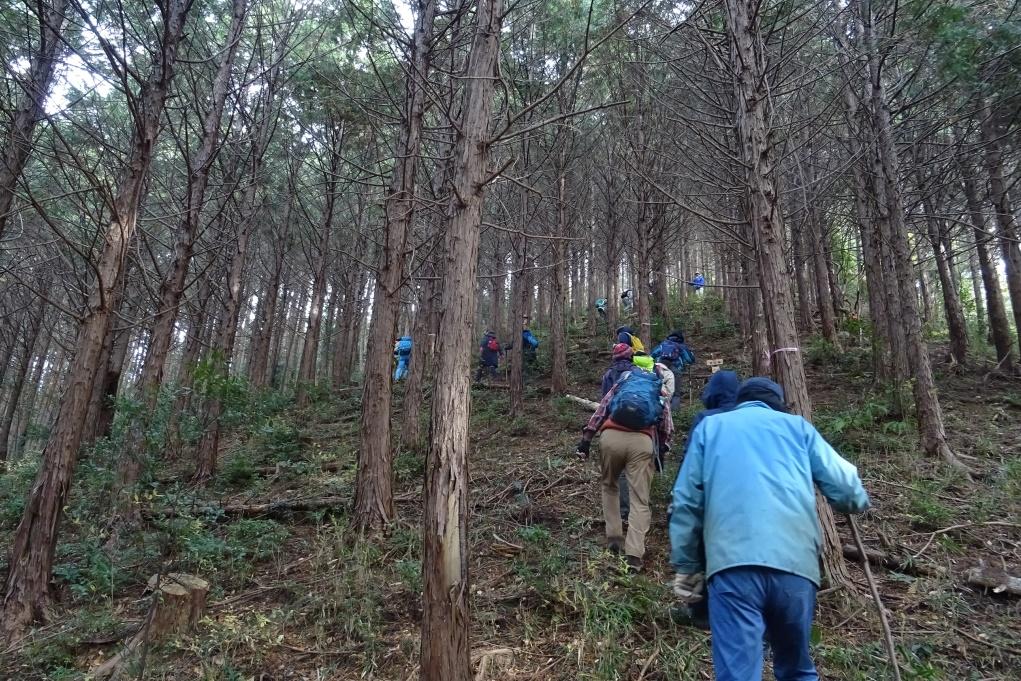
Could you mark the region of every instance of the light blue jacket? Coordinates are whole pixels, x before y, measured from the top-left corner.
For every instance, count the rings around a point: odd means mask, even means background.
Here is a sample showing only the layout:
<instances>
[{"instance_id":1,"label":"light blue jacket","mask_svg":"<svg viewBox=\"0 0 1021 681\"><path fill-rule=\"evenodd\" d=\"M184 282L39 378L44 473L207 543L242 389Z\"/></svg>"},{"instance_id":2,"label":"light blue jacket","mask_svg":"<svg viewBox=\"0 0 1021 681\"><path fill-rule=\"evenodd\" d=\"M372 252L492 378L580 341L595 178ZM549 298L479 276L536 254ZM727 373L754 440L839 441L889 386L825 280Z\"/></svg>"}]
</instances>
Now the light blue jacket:
<instances>
[{"instance_id":1,"label":"light blue jacket","mask_svg":"<svg viewBox=\"0 0 1021 681\"><path fill-rule=\"evenodd\" d=\"M673 491L673 512L670 520L671 562L678 573L689 574L705 571L707 579L720 570L741 566L764 566L796 574L820 584L819 559L821 536L815 504L815 484L837 512L860 512L869 507L869 500L855 467L840 456L805 418L772 410L760 401L740 403L734 410L705 418L693 431L684 461Z\"/></svg>"}]
</instances>

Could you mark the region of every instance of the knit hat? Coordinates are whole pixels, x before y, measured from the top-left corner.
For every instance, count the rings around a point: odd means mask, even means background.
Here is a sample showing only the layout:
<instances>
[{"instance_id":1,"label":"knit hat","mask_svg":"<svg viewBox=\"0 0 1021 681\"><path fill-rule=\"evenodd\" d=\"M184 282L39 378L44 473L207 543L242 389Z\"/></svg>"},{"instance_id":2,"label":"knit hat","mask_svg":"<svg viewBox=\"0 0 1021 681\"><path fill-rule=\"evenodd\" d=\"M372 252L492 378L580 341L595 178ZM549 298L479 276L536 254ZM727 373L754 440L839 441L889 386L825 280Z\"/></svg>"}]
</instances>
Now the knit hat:
<instances>
[{"instance_id":1,"label":"knit hat","mask_svg":"<svg viewBox=\"0 0 1021 681\"><path fill-rule=\"evenodd\" d=\"M613 360L620 360L622 359L626 360L631 359L633 352L632 348L628 344L622 343L618 343L613 346L612 353Z\"/></svg>"}]
</instances>

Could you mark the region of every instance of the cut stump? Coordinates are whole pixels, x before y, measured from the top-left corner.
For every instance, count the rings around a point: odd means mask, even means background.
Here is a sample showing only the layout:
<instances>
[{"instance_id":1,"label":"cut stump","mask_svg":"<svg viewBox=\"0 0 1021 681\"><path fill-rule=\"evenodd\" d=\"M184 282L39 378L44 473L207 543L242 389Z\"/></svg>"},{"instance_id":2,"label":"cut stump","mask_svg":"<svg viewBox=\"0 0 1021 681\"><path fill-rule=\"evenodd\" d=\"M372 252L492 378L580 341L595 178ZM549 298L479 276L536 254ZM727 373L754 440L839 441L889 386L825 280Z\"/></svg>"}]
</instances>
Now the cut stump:
<instances>
[{"instance_id":1,"label":"cut stump","mask_svg":"<svg viewBox=\"0 0 1021 681\"><path fill-rule=\"evenodd\" d=\"M117 679L124 675L151 643L188 633L196 626L205 613L209 583L201 578L181 573L170 573L166 575L155 575L148 580L148 588L154 592L148 616L141 628L130 640L123 649L92 672L93 679Z\"/></svg>"}]
</instances>

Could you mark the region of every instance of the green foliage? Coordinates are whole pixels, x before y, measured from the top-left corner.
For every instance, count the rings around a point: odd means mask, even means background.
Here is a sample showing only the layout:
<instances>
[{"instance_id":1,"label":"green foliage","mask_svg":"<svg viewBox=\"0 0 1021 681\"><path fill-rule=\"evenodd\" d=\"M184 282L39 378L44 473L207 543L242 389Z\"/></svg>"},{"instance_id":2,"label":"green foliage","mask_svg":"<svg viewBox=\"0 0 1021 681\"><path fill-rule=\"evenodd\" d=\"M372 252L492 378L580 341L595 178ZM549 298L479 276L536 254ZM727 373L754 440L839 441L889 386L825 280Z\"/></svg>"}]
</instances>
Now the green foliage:
<instances>
[{"instance_id":1,"label":"green foliage","mask_svg":"<svg viewBox=\"0 0 1021 681\"><path fill-rule=\"evenodd\" d=\"M76 599L89 600L99 597L111 597L128 582L129 576L115 561L113 557L99 545L97 541L93 540L80 544L66 544L61 547L60 553L63 558L74 558L73 562L60 562L55 565L53 571L55 577L66 583Z\"/></svg>"},{"instance_id":2,"label":"green foliage","mask_svg":"<svg viewBox=\"0 0 1021 681\"><path fill-rule=\"evenodd\" d=\"M233 559L240 561L249 560L265 560L277 554L290 534L286 527L272 520L252 519L241 519L229 525L226 534L226 544Z\"/></svg>"},{"instance_id":3,"label":"green foliage","mask_svg":"<svg viewBox=\"0 0 1021 681\"><path fill-rule=\"evenodd\" d=\"M394 461L394 466L395 478L399 481L404 483L423 480L425 475L425 456L415 452L401 451L396 457Z\"/></svg>"},{"instance_id":4,"label":"green foliage","mask_svg":"<svg viewBox=\"0 0 1021 681\"><path fill-rule=\"evenodd\" d=\"M534 544L544 545L550 541L551 537L549 530L542 526L537 525L518 528L518 536L527 543Z\"/></svg>"},{"instance_id":5,"label":"green foliage","mask_svg":"<svg viewBox=\"0 0 1021 681\"><path fill-rule=\"evenodd\" d=\"M25 507L26 493L35 477L38 469L39 459L34 458L24 458L12 464L6 473L0 473L0 530L13 530L19 522Z\"/></svg>"},{"instance_id":6,"label":"green foliage","mask_svg":"<svg viewBox=\"0 0 1021 681\"><path fill-rule=\"evenodd\" d=\"M910 491L908 510L917 524L928 529L936 530L949 524L953 512L931 491L926 488L932 486L924 481L918 481L923 487Z\"/></svg>"}]
</instances>

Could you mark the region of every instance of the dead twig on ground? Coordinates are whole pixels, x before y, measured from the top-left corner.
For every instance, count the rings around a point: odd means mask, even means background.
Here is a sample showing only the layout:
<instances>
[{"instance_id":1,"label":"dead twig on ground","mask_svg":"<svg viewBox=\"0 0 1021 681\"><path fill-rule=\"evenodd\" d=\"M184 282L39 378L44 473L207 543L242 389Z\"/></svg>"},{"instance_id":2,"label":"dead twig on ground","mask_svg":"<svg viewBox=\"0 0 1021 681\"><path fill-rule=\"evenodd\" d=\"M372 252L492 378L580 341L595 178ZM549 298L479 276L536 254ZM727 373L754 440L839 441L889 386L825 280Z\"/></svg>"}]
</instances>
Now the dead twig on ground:
<instances>
[{"instance_id":1,"label":"dead twig on ground","mask_svg":"<svg viewBox=\"0 0 1021 681\"><path fill-rule=\"evenodd\" d=\"M1016 529L1021 529L1021 525L1014 523L1003 521L985 521L987 522L966 523L955 525L937 530L931 533L926 543L911 559L915 560L923 554L932 543L936 536L948 533L957 530L983 526L997 526L1008 527Z\"/></svg>"},{"instance_id":2,"label":"dead twig on ground","mask_svg":"<svg viewBox=\"0 0 1021 681\"><path fill-rule=\"evenodd\" d=\"M885 643L892 668L895 681L901 681L901 677L893 635L879 591L869 565L868 553L861 538L857 523L849 513L846 517L851 530L854 541L861 556L861 564L878 611L881 626L883 630Z\"/></svg>"}]
</instances>

